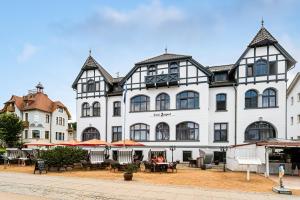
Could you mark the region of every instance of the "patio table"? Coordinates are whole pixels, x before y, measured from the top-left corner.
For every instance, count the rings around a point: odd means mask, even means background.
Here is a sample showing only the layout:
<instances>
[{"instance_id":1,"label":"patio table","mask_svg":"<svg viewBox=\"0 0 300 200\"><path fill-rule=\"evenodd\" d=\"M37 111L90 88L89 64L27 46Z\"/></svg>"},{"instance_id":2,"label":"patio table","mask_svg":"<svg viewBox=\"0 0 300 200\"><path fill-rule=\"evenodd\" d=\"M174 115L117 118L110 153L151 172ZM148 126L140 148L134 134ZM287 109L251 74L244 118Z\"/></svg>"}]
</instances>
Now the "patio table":
<instances>
[{"instance_id":1,"label":"patio table","mask_svg":"<svg viewBox=\"0 0 300 200\"><path fill-rule=\"evenodd\" d=\"M162 172L164 168L166 171L169 165L169 163L167 162L161 162L159 163L155 163L154 168L154 172L158 171L157 170L157 168L161 169Z\"/></svg>"}]
</instances>

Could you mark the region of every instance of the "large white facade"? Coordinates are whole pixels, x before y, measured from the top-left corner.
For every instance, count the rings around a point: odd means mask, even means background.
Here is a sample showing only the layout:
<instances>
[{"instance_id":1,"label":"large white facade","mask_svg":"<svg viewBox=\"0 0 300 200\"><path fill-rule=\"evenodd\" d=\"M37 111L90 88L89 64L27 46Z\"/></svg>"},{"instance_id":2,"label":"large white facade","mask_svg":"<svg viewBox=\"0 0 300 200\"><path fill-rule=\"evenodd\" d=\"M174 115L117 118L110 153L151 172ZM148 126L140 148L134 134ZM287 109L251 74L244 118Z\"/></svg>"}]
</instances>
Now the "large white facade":
<instances>
[{"instance_id":1,"label":"large white facade","mask_svg":"<svg viewBox=\"0 0 300 200\"><path fill-rule=\"evenodd\" d=\"M288 135L288 139L300 139L300 83L299 79L300 77L300 73L298 73L295 77L293 81L291 83L287 91L287 123L288 131L287 129Z\"/></svg>"},{"instance_id":2,"label":"large white facade","mask_svg":"<svg viewBox=\"0 0 300 200\"><path fill-rule=\"evenodd\" d=\"M71 117L68 110L61 102L57 101L54 102L48 98L47 94L43 93L43 88L41 84L39 84L36 90L30 90L28 94L22 97L20 97L13 95L9 101L5 103L4 108L0 112L10 112L14 113L23 121L24 127L21 138L23 143L33 142L38 140L42 140L46 142L52 143L56 143L69 140L68 127L68 121Z\"/></svg>"},{"instance_id":3,"label":"large white facade","mask_svg":"<svg viewBox=\"0 0 300 200\"><path fill-rule=\"evenodd\" d=\"M114 127L121 127L121 139L129 139L141 141L146 147L135 148L143 151L144 159L147 159L149 149L162 148L168 150L167 159L171 159L170 146L176 146L174 153L174 160L186 161L188 157L195 158L199 156L199 149L220 152L220 147L273 138L287 138L286 109L286 93L287 71L295 64L295 60L280 46L278 42L263 26L235 64L209 67L204 67L190 56L166 53L137 63L124 78L114 78L100 65L95 61L93 57L89 56L72 86L76 90L77 112L77 140L83 140L93 138L100 138L109 142L113 142L113 135ZM114 102L120 102L120 116L115 116ZM100 109L95 105L97 101L100 105Z\"/></svg>"}]
</instances>

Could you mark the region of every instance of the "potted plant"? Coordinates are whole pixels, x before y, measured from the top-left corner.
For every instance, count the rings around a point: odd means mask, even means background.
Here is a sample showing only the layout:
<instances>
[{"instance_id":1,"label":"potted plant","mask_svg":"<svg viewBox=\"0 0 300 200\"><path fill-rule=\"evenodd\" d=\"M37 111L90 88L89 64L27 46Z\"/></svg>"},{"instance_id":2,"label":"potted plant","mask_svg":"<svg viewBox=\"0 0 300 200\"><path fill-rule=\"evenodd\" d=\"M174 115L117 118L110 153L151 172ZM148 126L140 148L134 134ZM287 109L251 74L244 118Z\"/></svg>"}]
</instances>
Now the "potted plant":
<instances>
[{"instance_id":1,"label":"potted plant","mask_svg":"<svg viewBox=\"0 0 300 200\"><path fill-rule=\"evenodd\" d=\"M137 166L134 164L129 164L125 167L124 172L124 180L127 181L131 181L133 177L133 173L137 171Z\"/></svg>"}]
</instances>

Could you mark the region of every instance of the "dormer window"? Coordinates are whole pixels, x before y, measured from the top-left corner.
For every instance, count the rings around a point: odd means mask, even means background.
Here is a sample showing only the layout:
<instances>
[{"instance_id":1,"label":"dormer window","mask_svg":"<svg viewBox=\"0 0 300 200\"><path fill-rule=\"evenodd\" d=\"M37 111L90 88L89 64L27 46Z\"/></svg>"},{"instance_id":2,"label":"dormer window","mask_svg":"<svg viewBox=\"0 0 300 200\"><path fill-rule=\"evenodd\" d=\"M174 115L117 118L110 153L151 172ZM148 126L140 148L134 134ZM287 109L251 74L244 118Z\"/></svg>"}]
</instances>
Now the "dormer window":
<instances>
[{"instance_id":1,"label":"dormer window","mask_svg":"<svg viewBox=\"0 0 300 200\"><path fill-rule=\"evenodd\" d=\"M169 68L169 72L170 74L179 73L179 67L178 63L174 62L170 64Z\"/></svg>"},{"instance_id":2,"label":"dormer window","mask_svg":"<svg viewBox=\"0 0 300 200\"><path fill-rule=\"evenodd\" d=\"M214 80L217 82L221 81L225 81L228 80L228 76L227 72L218 72L220 73L215 73L214 76Z\"/></svg>"},{"instance_id":3,"label":"dormer window","mask_svg":"<svg viewBox=\"0 0 300 200\"><path fill-rule=\"evenodd\" d=\"M148 75L151 76L156 75L157 71L156 66L154 65L150 65L148 68Z\"/></svg>"}]
</instances>

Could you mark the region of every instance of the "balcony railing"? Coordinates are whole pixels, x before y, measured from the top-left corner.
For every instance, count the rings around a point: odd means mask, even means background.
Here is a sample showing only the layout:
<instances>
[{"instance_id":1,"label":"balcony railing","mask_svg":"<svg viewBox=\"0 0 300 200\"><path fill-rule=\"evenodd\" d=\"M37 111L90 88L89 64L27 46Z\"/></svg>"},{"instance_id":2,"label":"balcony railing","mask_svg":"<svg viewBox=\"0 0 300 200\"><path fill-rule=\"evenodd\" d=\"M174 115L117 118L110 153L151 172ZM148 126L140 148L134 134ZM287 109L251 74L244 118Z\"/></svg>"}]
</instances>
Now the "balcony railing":
<instances>
[{"instance_id":1,"label":"balcony railing","mask_svg":"<svg viewBox=\"0 0 300 200\"><path fill-rule=\"evenodd\" d=\"M146 87L155 87L159 86L174 85L178 84L179 76L179 74L178 73L174 73L172 74L167 74L153 75L145 76L145 79Z\"/></svg>"}]
</instances>

